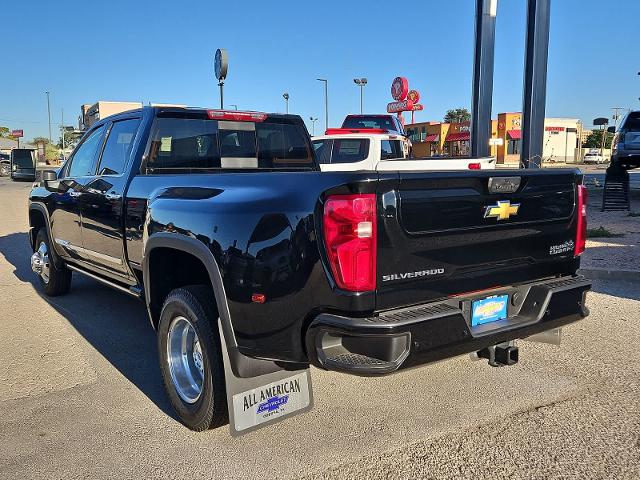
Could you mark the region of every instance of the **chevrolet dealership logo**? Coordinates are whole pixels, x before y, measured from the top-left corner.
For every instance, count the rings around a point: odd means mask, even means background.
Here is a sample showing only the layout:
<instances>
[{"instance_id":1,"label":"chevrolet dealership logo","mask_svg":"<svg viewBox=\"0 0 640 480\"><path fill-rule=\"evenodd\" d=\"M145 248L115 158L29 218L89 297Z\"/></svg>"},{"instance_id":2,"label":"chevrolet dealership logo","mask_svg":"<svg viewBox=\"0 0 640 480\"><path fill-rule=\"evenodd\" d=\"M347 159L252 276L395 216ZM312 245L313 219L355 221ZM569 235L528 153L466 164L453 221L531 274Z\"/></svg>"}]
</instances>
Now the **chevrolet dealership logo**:
<instances>
[{"instance_id":1,"label":"chevrolet dealership logo","mask_svg":"<svg viewBox=\"0 0 640 480\"><path fill-rule=\"evenodd\" d=\"M511 204L509 200L504 201L498 201L496 205L487 206L486 208L484 218L495 218L499 221L502 220L506 220L513 216L517 215L520 205L521 204Z\"/></svg>"}]
</instances>

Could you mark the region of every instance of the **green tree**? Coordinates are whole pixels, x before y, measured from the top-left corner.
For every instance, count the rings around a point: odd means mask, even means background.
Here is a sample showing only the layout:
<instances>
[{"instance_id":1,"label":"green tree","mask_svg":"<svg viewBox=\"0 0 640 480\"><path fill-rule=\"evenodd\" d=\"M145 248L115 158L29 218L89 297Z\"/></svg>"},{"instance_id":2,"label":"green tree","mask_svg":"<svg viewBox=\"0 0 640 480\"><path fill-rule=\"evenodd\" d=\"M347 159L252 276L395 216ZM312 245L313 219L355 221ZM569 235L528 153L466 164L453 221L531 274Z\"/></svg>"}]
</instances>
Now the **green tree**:
<instances>
[{"instance_id":1,"label":"green tree","mask_svg":"<svg viewBox=\"0 0 640 480\"><path fill-rule=\"evenodd\" d=\"M603 134L602 130L595 130L587 137L583 145L584 148L601 148L602 144ZM605 148L610 148L614 134L605 132Z\"/></svg>"},{"instance_id":2,"label":"green tree","mask_svg":"<svg viewBox=\"0 0 640 480\"><path fill-rule=\"evenodd\" d=\"M51 143L48 138L44 137L34 137L32 141L30 143L34 144L34 145L39 142L41 142L45 144L45 145Z\"/></svg>"},{"instance_id":3,"label":"green tree","mask_svg":"<svg viewBox=\"0 0 640 480\"><path fill-rule=\"evenodd\" d=\"M444 119L444 123L458 123L467 122L471 120L471 114L468 109L460 107L462 108L451 109L446 112Z\"/></svg>"},{"instance_id":4,"label":"green tree","mask_svg":"<svg viewBox=\"0 0 640 480\"><path fill-rule=\"evenodd\" d=\"M10 130L8 127L0 126L0 138L13 138L10 134Z\"/></svg>"}]
</instances>

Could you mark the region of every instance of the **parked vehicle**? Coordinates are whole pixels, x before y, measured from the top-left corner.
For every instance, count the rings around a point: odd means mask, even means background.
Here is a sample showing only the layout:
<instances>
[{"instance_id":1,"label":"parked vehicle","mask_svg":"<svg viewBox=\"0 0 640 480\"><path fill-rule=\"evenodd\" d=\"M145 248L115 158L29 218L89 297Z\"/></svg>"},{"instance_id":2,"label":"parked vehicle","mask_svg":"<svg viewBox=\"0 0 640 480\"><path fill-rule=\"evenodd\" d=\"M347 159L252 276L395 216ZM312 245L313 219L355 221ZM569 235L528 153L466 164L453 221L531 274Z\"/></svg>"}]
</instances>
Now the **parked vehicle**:
<instances>
[{"instance_id":1,"label":"parked vehicle","mask_svg":"<svg viewBox=\"0 0 640 480\"><path fill-rule=\"evenodd\" d=\"M640 166L640 111L634 111L627 114L621 123L619 128L614 137L612 144L612 166L627 169L632 169Z\"/></svg>"},{"instance_id":2,"label":"parked vehicle","mask_svg":"<svg viewBox=\"0 0 640 480\"><path fill-rule=\"evenodd\" d=\"M35 151L32 149L16 148L11 151L11 180L19 180L36 181L36 162Z\"/></svg>"},{"instance_id":3,"label":"parked vehicle","mask_svg":"<svg viewBox=\"0 0 640 480\"><path fill-rule=\"evenodd\" d=\"M597 164L606 163L609 161L603 157L599 152L589 152L587 153L586 153L583 159L583 163L586 164Z\"/></svg>"},{"instance_id":4,"label":"parked vehicle","mask_svg":"<svg viewBox=\"0 0 640 480\"><path fill-rule=\"evenodd\" d=\"M451 157L427 158L408 158L409 145L407 138L396 134L390 134L380 129L328 129L326 135L313 137L312 142L321 171L398 171L490 169L495 169L495 158L488 158L476 159Z\"/></svg>"},{"instance_id":5,"label":"parked vehicle","mask_svg":"<svg viewBox=\"0 0 640 480\"><path fill-rule=\"evenodd\" d=\"M230 422L239 430L277 419L310 403L310 387L297 377L274 383L261 379L309 366L358 375L381 375L474 351L494 366L515 364L519 356L514 341L557 329L589 315L584 301L591 282L576 274L586 238L586 192L579 169L490 170L433 172L320 172L302 118L292 115L181 108L147 107L105 118L91 127L60 171L45 171L29 197L31 264L46 295L67 294L75 271L145 301L151 325L157 330L160 368L169 399L182 423L198 431ZM235 394L236 380L258 382L260 388Z\"/></svg>"},{"instance_id":6,"label":"parked vehicle","mask_svg":"<svg viewBox=\"0 0 640 480\"><path fill-rule=\"evenodd\" d=\"M346 129L380 129L390 133L394 133L405 136L406 134L404 127L397 116L389 114L351 114L346 116L341 128Z\"/></svg>"},{"instance_id":7,"label":"parked vehicle","mask_svg":"<svg viewBox=\"0 0 640 480\"><path fill-rule=\"evenodd\" d=\"M11 168L11 164L10 155L8 154L0 153L0 176L9 176L10 174Z\"/></svg>"}]
</instances>

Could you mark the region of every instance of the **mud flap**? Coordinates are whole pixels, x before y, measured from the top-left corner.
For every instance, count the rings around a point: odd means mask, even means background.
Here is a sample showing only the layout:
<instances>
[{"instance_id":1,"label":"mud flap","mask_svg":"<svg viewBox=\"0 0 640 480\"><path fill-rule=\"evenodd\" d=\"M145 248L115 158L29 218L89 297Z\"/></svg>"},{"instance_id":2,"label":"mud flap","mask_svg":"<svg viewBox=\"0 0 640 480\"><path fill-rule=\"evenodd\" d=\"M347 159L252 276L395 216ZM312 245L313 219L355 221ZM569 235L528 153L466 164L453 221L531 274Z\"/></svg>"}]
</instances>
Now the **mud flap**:
<instances>
[{"instance_id":1,"label":"mud flap","mask_svg":"<svg viewBox=\"0 0 640 480\"><path fill-rule=\"evenodd\" d=\"M226 343L222 327L219 322L219 329L223 356L229 418L229 428L232 436L239 436L299 414L306 413L313 408L312 382L309 368L301 370L282 370L250 378L240 378L234 375L230 362Z\"/></svg>"}]
</instances>

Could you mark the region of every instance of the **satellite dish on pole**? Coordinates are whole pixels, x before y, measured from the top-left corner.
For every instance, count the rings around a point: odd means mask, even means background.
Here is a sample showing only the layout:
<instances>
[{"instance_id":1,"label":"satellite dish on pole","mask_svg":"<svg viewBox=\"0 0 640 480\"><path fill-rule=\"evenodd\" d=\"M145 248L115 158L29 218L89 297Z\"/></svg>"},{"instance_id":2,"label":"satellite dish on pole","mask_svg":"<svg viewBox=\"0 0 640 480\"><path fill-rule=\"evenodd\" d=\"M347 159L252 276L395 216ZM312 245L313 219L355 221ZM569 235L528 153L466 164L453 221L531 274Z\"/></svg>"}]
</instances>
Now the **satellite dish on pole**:
<instances>
[{"instance_id":1,"label":"satellite dish on pole","mask_svg":"<svg viewBox=\"0 0 640 480\"><path fill-rule=\"evenodd\" d=\"M226 49L217 49L215 54L214 63L214 69L216 78L220 81L224 81L226 79L228 68L228 55Z\"/></svg>"}]
</instances>

